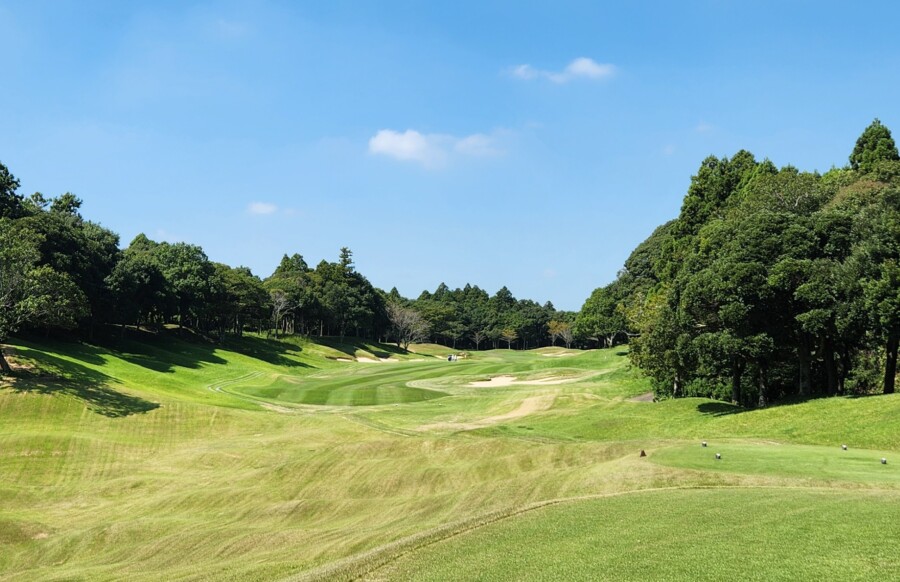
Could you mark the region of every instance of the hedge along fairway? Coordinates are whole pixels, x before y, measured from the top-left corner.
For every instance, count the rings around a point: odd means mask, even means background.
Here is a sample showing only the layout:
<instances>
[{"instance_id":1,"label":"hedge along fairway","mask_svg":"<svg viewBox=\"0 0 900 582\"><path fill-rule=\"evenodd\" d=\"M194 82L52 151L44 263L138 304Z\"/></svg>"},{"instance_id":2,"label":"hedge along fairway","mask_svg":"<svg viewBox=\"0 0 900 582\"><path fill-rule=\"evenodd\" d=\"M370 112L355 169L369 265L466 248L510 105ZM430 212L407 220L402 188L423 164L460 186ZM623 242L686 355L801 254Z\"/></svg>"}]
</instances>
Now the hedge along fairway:
<instances>
[{"instance_id":1,"label":"hedge along fairway","mask_svg":"<svg viewBox=\"0 0 900 582\"><path fill-rule=\"evenodd\" d=\"M753 498L714 499L718 492L681 491L587 500L519 513L549 500L581 498L650 488L764 486L774 513L827 502L827 491L800 490L796 487L827 487L860 517L831 514L859 538L896 557L898 535L874 536L876 510L896 507L896 464L866 466L867 455L896 456L900 397L821 400L740 414L722 404L699 399L654 403L629 400L648 391L646 382L629 370L623 351L485 351L448 363L438 347L428 346L423 354L397 354L388 347L358 342L275 341L249 337L220 347L165 337L123 341L110 348L77 344L19 344L17 360L41 368L0 393L0 577L16 580L149 580L170 579L271 580L365 571L406 551L411 564L433 549L408 540L440 540L449 532L478 534L499 515L496 528L570 508L573 512L628 511L668 532L701 531L710 526L699 511L675 511L681 502L695 508L727 502L718 531L722 536L745 529L743 506L764 507ZM560 534L533 538L569 546L528 550L529 570L553 578L561 555L591 566L597 542L581 533L582 522L561 515L544 526ZM659 540L631 535L635 522L604 519L609 540L633 543L632 552L652 552ZM701 440L732 435L720 466L694 454ZM873 558L851 543L847 552L870 564L863 573L894 575L895 562ZM513 571L487 557L484 566L459 576L504 579ZM795 537L822 536L820 521L796 521ZM615 578L648 573L621 557ZM826 461L832 453L843 463L858 459L860 467L838 471ZM511 551L488 535L485 550ZM345 357L397 360L399 362L341 362ZM388 578L407 579L403 564ZM512 376L510 383L488 382L499 376ZM845 438L852 447L845 453L838 446ZM746 535L757 535L762 526L751 526ZM739 577L755 575L746 567Z\"/></svg>"}]
</instances>

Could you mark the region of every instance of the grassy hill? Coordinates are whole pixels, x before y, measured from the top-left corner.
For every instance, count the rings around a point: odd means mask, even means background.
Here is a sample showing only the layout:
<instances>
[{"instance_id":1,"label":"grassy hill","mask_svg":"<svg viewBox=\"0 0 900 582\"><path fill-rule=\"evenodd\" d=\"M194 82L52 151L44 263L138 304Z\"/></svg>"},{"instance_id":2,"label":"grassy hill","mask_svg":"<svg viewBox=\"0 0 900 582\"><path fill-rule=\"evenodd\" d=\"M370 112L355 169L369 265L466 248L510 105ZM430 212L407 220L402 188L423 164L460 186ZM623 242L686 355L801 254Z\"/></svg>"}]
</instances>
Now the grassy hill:
<instances>
[{"instance_id":1,"label":"grassy hill","mask_svg":"<svg viewBox=\"0 0 900 582\"><path fill-rule=\"evenodd\" d=\"M47 342L17 342L14 360L27 371L0 391L0 578L9 580L116 579L280 580L359 577L375 579L719 579L900 578L900 396L822 399L751 411L704 399L646 402L647 382L630 369L624 352L547 349L528 352L490 350L448 363L448 348L426 345L409 354L377 343L245 338L221 346L167 335L140 336L106 346Z\"/></svg>"}]
</instances>

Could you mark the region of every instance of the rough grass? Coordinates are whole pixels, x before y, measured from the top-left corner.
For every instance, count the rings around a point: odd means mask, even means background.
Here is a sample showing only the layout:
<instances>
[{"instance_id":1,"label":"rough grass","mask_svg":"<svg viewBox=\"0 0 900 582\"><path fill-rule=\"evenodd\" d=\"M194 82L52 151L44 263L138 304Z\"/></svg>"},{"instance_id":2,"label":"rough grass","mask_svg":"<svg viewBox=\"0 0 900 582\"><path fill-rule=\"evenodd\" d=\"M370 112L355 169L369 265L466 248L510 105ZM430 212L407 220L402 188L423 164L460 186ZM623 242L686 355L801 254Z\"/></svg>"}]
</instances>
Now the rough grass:
<instances>
[{"instance_id":1,"label":"rough grass","mask_svg":"<svg viewBox=\"0 0 900 582\"><path fill-rule=\"evenodd\" d=\"M722 577L753 578L766 545L758 540L777 515L795 515L774 539L803 539L766 571L774 580L816 577L838 554L823 554L827 543L845 544L840 558L871 579L896 577L900 535L876 513L897 524L900 396L818 400L750 412L699 399L646 403L627 400L648 390L646 381L629 369L621 350L520 352L505 350L473 352L468 359L448 363L435 346L416 354L364 342L240 339L221 346L164 336L120 341L104 347L69 343L17 343L15 360L32 368L0 392L0 578L12 580L156 580L160 579L271 580L367 574L388 579L443 578L455 562L459 577L480 579L587 577L592 570L623 579L684 577L702 564L689 558L684 532L713 532L702 539L709 557L736 570L712 569ZM562 378L566 383L480 388L469 385L499 374L526 380ZM693 490L594 498L646 489L757 486L765 490ZM364 363L336 361L363 354L400 362ZM549 405L518 416L509 416L535 398ZM508 566L509 544L514 544L523 567ZM450 535L460 549L437 555ZM603 522L602 532L585 525L590 515ZM728 506L709 518L701 508ZM480 565L462 561L467 554L481 556ZM607 557L598 557L598 546L612 544ZM825 524L833 522L842 528L832 537ZM686 570L668 569L683 557Z\"/></svg>"}]
</instances>

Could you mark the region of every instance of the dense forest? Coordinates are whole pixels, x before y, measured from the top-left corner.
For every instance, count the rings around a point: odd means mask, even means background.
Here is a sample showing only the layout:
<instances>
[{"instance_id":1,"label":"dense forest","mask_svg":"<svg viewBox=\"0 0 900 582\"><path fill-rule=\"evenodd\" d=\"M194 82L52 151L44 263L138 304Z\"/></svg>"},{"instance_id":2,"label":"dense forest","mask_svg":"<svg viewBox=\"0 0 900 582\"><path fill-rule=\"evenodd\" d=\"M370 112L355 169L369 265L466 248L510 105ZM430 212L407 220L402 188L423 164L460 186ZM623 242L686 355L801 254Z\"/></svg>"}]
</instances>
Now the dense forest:
<instances>
[{"instance_id":1,"label":"dense forest","mask_svg":"<svg viewBox=\"0 0 900 582\"><path fill-rule=\"evenodd\" d=\"M301 334L321 336L349 336L395 342L404 348L415 341L434 341L459 349L488 347L526 348L560 342L571 346L575 313L558 311L551 305L516 299L505 286L492 296L475 285L453 290L442 284L432 293L425 291L415 300L403 298L394 287L389 293L376 288L355 268L350 249L341 248L337 262L322 261L312 269L300 254L285 255L271 276L262 279L244 267L234 267L211 261L200 246L184 243L155 242L141 233L123 250L117 234L80 216L81 200L69 192L51 200L38 193L26 197L18 193L19 181L0 163L0 343L20 329L49 334L64 331L92 340L99 331L109 337L111 328L123 336L133 329L157 330L168 324L189 329L215 342L248 331L267 334ZM10 371L0 351L0 367Z\"/></svg>"},{"instance_id":2,"label":"dense forest","mask_svg":"<svg viewBox=\"0 0 900 582\"><path fill-rule=\"evenodd\" d=\"M285 255L273 273L263 280L248 269L212 262L198 245L156 242L140 234L123 250L117 234L80 216L81 200L69 192L51 200L38 193L27 197L18 193L19 181L0 163L0 343L22 328L49 334L68 329L89 340L99 331L126 334L133 329L189 328L214 342L245 333L351 336L395 342L403 348L416 341L439 342L455 349L529 348L547 345L606 347L629 341L632 361L654 379L658 396L709 396L760 407L786 397L894 391L900 324L900 157L889 130L876 119L859 137L847 165L822 174L777 167L742 150L730 158L707 157L693 177L678 218L661 226L634 250L613 282L594 291L577 314L516 297L504 286L492 296L475 285L450 290L445 284L412 300L376 288L355 268L350 249L341 248L337 262L322 261L312 269L300 254ZM9 371L1 351L0 366Z\"/></svg>"},{"instance_id":3,"label":"dense forest","mask_svg":"<svg viewBox=\"0 0 900 582\"><path fill-rule=\"evenodd\" d=\"M625 331L631 338L631 360L654 379L658 396L704 395L759 407L783 398L894 391L900 324L900 157L890 131L876 119L860 136L851 153L848 166L821 174L802 172L790 165L779 169L768 160L758 161L748 151L740 151L730 158L707 157L692 180L678 217L660 227L633 251L615 281L590 295L574 324L579 335L610 336Z\"/></svg>"}]
</instances>

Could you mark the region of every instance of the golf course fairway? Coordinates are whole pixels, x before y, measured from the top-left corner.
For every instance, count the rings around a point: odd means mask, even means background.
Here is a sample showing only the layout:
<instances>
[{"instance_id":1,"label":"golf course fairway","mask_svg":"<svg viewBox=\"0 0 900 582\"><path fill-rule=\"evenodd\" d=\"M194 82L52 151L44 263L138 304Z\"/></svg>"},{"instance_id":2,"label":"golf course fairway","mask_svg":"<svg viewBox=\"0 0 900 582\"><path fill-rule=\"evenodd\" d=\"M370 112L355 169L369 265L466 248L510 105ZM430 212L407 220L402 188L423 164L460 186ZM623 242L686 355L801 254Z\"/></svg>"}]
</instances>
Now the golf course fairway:
<instances>
[{"instance_id":1,"label":"golf course fairway","mask_svg":"<svg viewBox=\"0 0 900 582\"><path fill-rule=\"evenodd\" d=\"M478 351L449 363L450 348L414 344L409 352L376 343L244 337L219 346L164 334L101 345L17 340L9 349L18 376L0 386L0 580L725 580L900 579L900 395L815 399L751 411L699 397L652 402L649 382L629 366L626 348L587 351L558 349Z\"/></svg>"}]
</instances>

